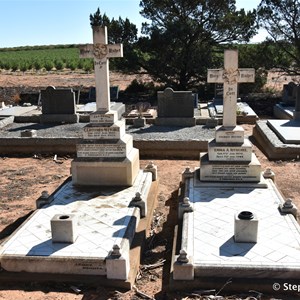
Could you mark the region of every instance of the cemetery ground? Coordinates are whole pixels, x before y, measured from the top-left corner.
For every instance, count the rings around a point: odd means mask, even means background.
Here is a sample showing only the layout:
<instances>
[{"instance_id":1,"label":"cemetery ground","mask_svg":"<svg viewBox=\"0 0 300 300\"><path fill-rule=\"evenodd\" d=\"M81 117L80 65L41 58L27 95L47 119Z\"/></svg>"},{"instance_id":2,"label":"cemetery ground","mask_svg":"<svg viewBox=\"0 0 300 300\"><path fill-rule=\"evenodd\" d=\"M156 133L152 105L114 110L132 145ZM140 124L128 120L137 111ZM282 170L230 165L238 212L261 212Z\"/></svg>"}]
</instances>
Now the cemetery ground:
<instances>
[{"instance_id":1,"label":"cemetery ground","mask_svg":"<svg viewBox=\"0 0 300 300\"><path fill-rule=\"evenodd\" d=\"M174 229L177 222L177 197L182 171L188 166L193 168L199 166L199 160L163 160L153 160L158 167L159 185L157 206L153 215L151 228L145 244L139 273L135 282L136 289L131 291L124 291L111 288L93 287L86 284L72 284L64 282L52 283L44 283L30 280L26 283L3 283L0 279L0 299L12 300L16 299L31 300L44 299L81 299L86 300L109 299L176 299L200 299L201 287L197 290L192 291L174 292L168 291L169 275ZM55 161L54 155L44 156L37 154L30 156L22 156L0 157L0 210L1 214L0 223L0 241L2 241L14 231L35 209L35 201L45 189L50 195L70 174L70 165L73 157L69 156L58 157ZM242 125L254 146L254 151L262 165L262 169L270 168L276 173L276 183L285 198L291 198L300 209L300 160L278 161L269 161L256 145L255 140L251 138L253 125ZM83 79L81 74L67 75L51 74L44 76L33 75L27 76L0 75L0 87L17 87L21 86L36 87L52 85L57 86L93 85L94 75L85 75ZM122 77L111 75L111 84L119 85L122 90L136 77L135 75ZM241 295L236 296L229 299L259 299L259 291ZM207 292L211 295L223 295L227 288L222 289L222 285L215 287L215 291ZM141 159L141 168L145 167L149 160ZM273 298L282 298L274 293ZM263 295L263 300L271 297Z\"/></svg>"},{"instance_id":2,"label":"cemetery ground","mask_svg":"<svg viewBox=\"0 0 300 300\"><path fill-rule=\"evenodd\" d=\"M198 299L191 297L192 292L196 295L198 291L189 291L177 293L168 292L168 285L174 226L177 222L177 195L182 172L186 166L198 167L199 160L153 160L158 167L159 181L158 202L153 217L152 225L144 248L140 271L135 283L137 290L157 299ZM72 157L66 156L53 160L53 156L42 156L37 154L29 157L1 157L0 185L1 203L0 240L5 239L20 223L26 219L35 208L35 201L40 195L42 191L46 190L51 194L69 175L69 170ZM6 284L0 283L0 298L9 300L18 299L30 299L34 300L41 299L82 299L86 300L109 299L142 299L135 291L124 292L109 288L93 287L84 284L75 286L81 291L77 296L75 287L68 283L45 284L45 283L32 282L30 283ZM300 190L299 186L300 172L300 161L269 161L255 145L253 150L264 168L271 167L276 175L276 183L285 198L292 198L296 205L300 208ZM253 125L244 125L246 132L251 134ZM141 160L141 167L145 166L149 160ZM216 286L216 292L211 294L217 293L223 286Z\"/></svg>"}]
</instances>

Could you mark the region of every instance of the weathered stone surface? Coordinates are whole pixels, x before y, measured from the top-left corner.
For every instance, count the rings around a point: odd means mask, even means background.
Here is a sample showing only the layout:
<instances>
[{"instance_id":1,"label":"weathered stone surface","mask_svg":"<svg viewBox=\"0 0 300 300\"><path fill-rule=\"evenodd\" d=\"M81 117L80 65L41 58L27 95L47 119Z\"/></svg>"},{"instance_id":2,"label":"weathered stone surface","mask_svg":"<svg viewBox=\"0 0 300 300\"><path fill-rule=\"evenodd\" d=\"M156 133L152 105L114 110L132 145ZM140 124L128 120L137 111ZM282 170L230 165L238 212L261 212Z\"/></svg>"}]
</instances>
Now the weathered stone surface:
<instances>
[{"instance_id":1,"label":"weathered stone surface","mask_svg":"<svg viewBox=\"0 0 300 300\"><path fill-rule=\"evenodd\" d=\"M163 92L158 92L157 97L158 95L158 118L194 118L194 99L192 91L174 91L170 88L166 88Z\"/></svg>"},{"instance_id":2,"label":"weathered stone surface","mask_svg":"<svg viewBox=\"0 0 300 300\"><path fill-rule=\"evenodd\" d=\"M200 180L205 181L211 181L234 182L259 182L261 179L261 166L258 160L254 154L252 154L252 159L250 163L246 162L243 163L241 162L236 163L223 161L224 162L212 162L208 160L208 154L201 156L200 165Z\"/></svg>"},{"instance_id":3,"label":"weathered stone surface","mask_svg":"<svg viewBox=\"0 0 300 300\"><path fill-rule=\"evenodd\" d=\"M208 148L208 152L209 160L212 161L239 161L250 162L252 157L252 146L251 142L247 139L245 139L243 144L238 144L238 146L235 142L234 144L226 143L225 145L222 143L218 143L214 140L210 142L209 143Z\"/></svg>"}]
</instances>

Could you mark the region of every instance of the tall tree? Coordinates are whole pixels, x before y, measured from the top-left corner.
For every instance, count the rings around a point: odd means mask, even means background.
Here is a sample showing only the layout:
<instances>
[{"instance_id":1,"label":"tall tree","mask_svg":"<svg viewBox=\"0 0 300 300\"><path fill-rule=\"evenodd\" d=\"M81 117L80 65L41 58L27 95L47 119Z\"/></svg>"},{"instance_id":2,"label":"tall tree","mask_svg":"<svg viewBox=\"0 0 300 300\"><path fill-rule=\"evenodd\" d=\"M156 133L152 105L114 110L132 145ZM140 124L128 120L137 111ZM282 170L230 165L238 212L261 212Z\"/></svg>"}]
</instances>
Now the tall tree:
<instances>
[{"instance_id":1,"label":"tall tree","mask_svg":"<svg viewBox=\"0 0 300 300\"><path fill-rule=\"evenodd\" d=\"M283 65L279 62L276 66L284 70L290 74L300 75L300 0L262 0L258 8L259 24L267 30L271 38L276 44L287 56L291 61L290 67Z\"/></svg>"},{"instance_id":2,"label":"tall tree","mask_svg":"<svg viewBox=\"0 0 300 300\"><path fill-rule=\"evenodd\" d=\"M256 33L256 10L246 12L242 9L237 11L235 5L235 0L142 0L140 3L142 16L151 21L151 23L144 23L142 31L146 36L140 39L139 44L144 54L142 65L155 79L175 88L180 89L185 89L193 87L198 83L206 80L206 75L207 69L216 66L212 53L220 44L247 41Z\"/></svg>"}]
</instances>

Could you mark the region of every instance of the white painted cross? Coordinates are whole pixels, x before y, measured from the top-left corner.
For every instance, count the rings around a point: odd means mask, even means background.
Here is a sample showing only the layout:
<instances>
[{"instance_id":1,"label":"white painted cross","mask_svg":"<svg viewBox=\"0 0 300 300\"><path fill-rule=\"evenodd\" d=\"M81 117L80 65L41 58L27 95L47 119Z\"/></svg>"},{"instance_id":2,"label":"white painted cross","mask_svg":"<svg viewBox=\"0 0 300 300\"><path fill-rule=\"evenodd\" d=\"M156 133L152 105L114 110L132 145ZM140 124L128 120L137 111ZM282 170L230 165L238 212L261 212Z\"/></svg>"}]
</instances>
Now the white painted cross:
<instances>
[{"instance_id":1,"label":"white painted cross","mask_svg":"<svg viewBox=\"0 0 300 300\"><path fill-rule=\"evenodd\" d=\"M104 113L110 111L110 94L109 71L109 58L119 57L123 57L123 44L108 44L107 35L107 27L94 26L93 29L93 44L89 44L85 45L80 48L80 58L94 58L95 77L96 95L96 105L97 111Z\"/></svg>"},{"instance_id":2,"label":"white painted cross","mask_svg":"<svg viewBox=\"0 0 300 300\"><path fill-rule=\"evenodd\" d=\"M208 69L208 77L207 79L208 83L223 83L223 127L229 127L236 126L236 120L237 98L237 87L238 83L254 82L255 78L255 69L251 68L243 69L238 69L238 50L224 50L224 69Z\"/></svg>"}]
</instances>

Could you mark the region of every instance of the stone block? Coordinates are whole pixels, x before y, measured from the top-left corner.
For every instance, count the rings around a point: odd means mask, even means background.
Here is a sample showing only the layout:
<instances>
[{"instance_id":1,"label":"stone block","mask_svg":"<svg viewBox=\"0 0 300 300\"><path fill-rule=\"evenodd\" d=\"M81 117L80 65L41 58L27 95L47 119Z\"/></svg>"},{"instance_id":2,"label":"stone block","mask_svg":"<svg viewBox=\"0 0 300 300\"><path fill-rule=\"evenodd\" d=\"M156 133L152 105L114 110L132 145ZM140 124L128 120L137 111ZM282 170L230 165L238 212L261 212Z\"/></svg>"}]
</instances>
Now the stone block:
<instances>
[{"instance_id":1,"label":"stone block","mask_svg":"<svg viewBox=\"0 0 300 300\"><path fill-rule=\"evenodd\" d=\"M43 114L39 116L39 119L40 123L59 123L61 124L66 123L70 123L70 124L79 122L79 115L77 114Z\"/></svg>"},{"instance_id":2,"label":"stone block","mask_svg":"<svg viewBox=\"0 0 300 300\"><path fill-rule=\"evenodd\" d=\"M188 258L186 251L184 250L180 250L180 254L178 255L176 260L173 265L173 279L176 280L194 280L194 267L192 262L192 258L190 255Z\"/></svg>"},{"instance_id":3,"label":"stone block","mask_svg":"<svg viewBox=\"0 0 300 300\"><path fill-rule=\"evenodd\" d=\"M252 153L252 157L250 162L230 162L225 161L221 162L209 162L207 154L201 156L200 161L200 180L203 181L241 182L260 182L261 178L261 165L256 157L254 153Z\"/></svg>"},{"instance_id":4,"label":"stone block","mask_svg":"<svg viewBox=\"0 0 300 300\"><path fill-rule=\"evenodd\" d=\"M208 147L208 152L209 160L212 161L241 161L250 162L252 157L252 146L251 142L247 139L244 139L244 143L242 144L233 143L233 144L226 143L226 145L223 143L218 143L214 140L210 141Z\"/></svg>"},{"instance_id":5,"label":"stone block","mask_svg":"<svg viewBox=\"0 0 300 300\"><path fill-rule=\"evenodd\" d=\"M94 158L77 158L73 160L71 166L72 178L73 184L78 185L102 186L106 185L111 186L131 186L134 182L139 170L139 150L134 147L126 158L117 158L113 159L101 158L96 159Z\"/></svg>"},{"instance_id":6,"label":"stone block","mask_svg":"<svg viewBox=\"0 0 300 300\"><path fill-rule=\"evenodd\" d=\"M60 243L74 243L77 237L77 216L74 214L56 214L51 220L51 226L52 242L55 243L55 242Z\"/></svg>"},{"instance_id":7,"label":"stone block","mask_svg":"<svg viewBox=\"0 0 300 300\"><path fill-rule=\"evenodd\" d=\"M86 139L120 139L125 133L125 122L124 120L122 121L118 121L114 124L113 125L101 126L97 124L88 124L88 125L84 127L83 134L83 138Z\"/></svg>"},{"instance_id":8,"label":"stone block","mask_svg":"<svg viewBox=\"0 0 300 300\"><path fill-rule=\"evenodd\" d=\"M42 113L45 114L53 114L57 115L59 114L66 115L70 114L72 115L76 113L75 96L75 91L74 93L72 89L57 89L52 86L48 86L45 90L41 90Z\"/></svg>"},{"instance_id":9,"label":"stone block","mask_svg":"<svg viewBox=\"0 0 300 300\"><path fill-rule=\"evenodd\" d=\"M125 134L121 139L117 140L85 140L81 143L77 145L77 158L83 157L92 158L112 158L125 157L129 154L133 147L133 139L131 135Z\"/></svg>"},{"instance_id":10,"label":"stone block","mask_svg":"<svg viewBox=\"0 0 300 300\"><path fill-rule=\"evenodd\" d=\"M146 123L146 118L144 117L139 117L135 119L133 119L133 126L138 128L141 127L145 127Z\"/></svg>"},{"instance_id":11,"label":"stone block","mask_svg":"<svg viewBox=\"0 0 300 300\"><path fill-rule=\"evenodd\" d=\"M216 129L216 142L219 143L243 143L244 141L244 129L240 126L224 127L226 126L218 126Z\"/></svg>"},{"instance_id":12,"label":"stone block","mask_svg":"<svg viewBox=\"0 0 300 300\"><path fill-rule=\"evenodd\" d=\"M21 137L37 137L37 131L33 129L31 130L25 130L21 131Z\"/></svg>"},{"instance_id":13,"label":"stone block","mask_svg":"<svg viewBox=\"0 0 300 300\"><path fill-rule=\"evenodd\" d=\"M107 277L108 279L112 279L127 280L128 278L130 266L129 261L129 256L127 259L121 256L122 257L113 257L111 256L106 258L106 263Z\"/></svg>"},{"instance_id":14,"label":"stone block","mask_svg":"<svg viewBox=\"0 0 300 300\"><path fill-rule=\"evenodd\" d=\"M111 125L117 122L118 118L118 113L115 111L110 110L110 111L104 113L100 111L96 111L96 112L90 114L90 123L103 124L107 124L105 125L111 124Z\"/></svg>"},{"instance_id":15,"label":"stone block","mask_svg":"<svg viewBox=\"0 0 300 300\"><path fill-rule=\"evenodd\" d=\"M177 118L165 117L167 118L161 117L157 117L155 120L155 124L159 126L178 126L187 127L191 127L196 125L196 120L194 117L186 118L179 117Z\"/></svg>"},{"instance_id":16,"label":"stone block","mask_svg":"<svg viewBox=\"0 0 300 300\"><path fill-rule=\"evenodd\" d=\"M234 220L234 239L236 243L255 243L257 242L258 232L258 220L257 215L249 211L243 211L236 214L235 213Z\"/></svg>"},{"instance_id":17,"label":"stone block","mask_svg":"<svg viewBox=\"0 0 300 300\"><path fill-rule=\"evenodd\" d=\"M167 118L194 118L194 97L192 91L174 91L170 88L166 88L163 92L158 92L157 96L158 98L158 117Z\"/></svg>"}]
</instances>

